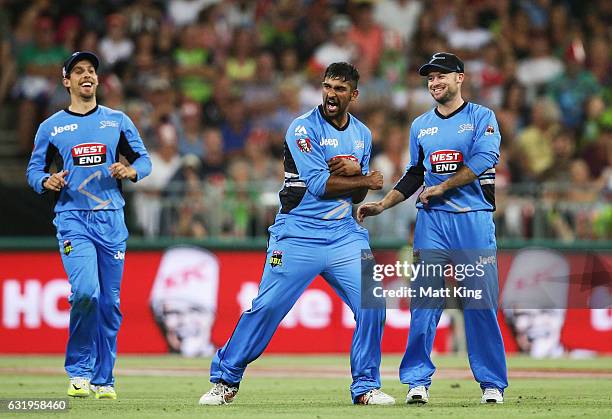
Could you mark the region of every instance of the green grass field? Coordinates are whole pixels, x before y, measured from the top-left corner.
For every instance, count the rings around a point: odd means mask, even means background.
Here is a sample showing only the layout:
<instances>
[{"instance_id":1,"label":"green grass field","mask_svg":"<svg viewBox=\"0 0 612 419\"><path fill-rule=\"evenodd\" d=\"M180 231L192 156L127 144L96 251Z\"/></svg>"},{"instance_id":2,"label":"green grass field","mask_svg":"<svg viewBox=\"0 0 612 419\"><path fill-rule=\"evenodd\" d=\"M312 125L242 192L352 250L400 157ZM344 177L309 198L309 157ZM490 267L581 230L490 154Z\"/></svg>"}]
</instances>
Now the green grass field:
<instances>
[{"instance_id":1,"label":"green grass field","mask_svg":"<svg viewBox=\"0 0 612 419\"><path fill-rule=\"evenodd\" d=\"M393 407L352 406L348 391L350 380L348 357L327 356L323 357L264 356L248 369L237 398L231 406L199 407L197 401L201 394L208 389L208 359L185 359L177 357L120 356L116 369L118 400L71 399L69 411L54 415L84 418L167 418L171 417L228 418L257 418L280 417L300 418L373 417L380 418L411 417L488 417L494 418L551 417L612 417L612 358L537 360L521 357L509 357L510 386L506 393L505 405L479 405L480 395L479 387L470 377L466 357L437 357L438 368L430 393L430 403L425 406L407 406L404 402L406 387L400 384L396 374L400 357L388 356L383 359L383 390L395 397L398 403ZM0 360L0 399L21 398L64 398L67 381L62 369L63 358L44 356L2 356ZM52 413L16 414L0 413L0 417L47 417Z\"/></svg>"}]
</instances>

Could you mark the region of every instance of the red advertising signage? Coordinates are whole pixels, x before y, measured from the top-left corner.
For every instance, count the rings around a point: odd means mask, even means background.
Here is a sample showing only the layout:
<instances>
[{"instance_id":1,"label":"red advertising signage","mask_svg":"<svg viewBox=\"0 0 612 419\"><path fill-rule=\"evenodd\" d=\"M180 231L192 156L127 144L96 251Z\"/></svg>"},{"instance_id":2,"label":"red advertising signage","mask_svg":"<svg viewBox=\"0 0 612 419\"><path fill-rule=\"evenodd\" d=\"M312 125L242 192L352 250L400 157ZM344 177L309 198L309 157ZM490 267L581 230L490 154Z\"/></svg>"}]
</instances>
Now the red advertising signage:
<instances>
[{"instance_id":1,"label":"red advertising signage","mask_svg":"<svg viewBox=\"0 0 612 419\"><path fill-rule=\"evenodd\" d=\"M165 251L128 251L125 260L125 271L121 293L122 326L119 333L118 350L123 353L163 353L169 350L191 356L209 355L229 338L241 313L248 308L257 291L265 257L264 251L219 251L212 253L197 248L171 248ZM66 345L69 316L68 296L71 291L57 252L32 252L0 252L0 353L63 353ZM305 292L281 324L267 349L268 353L343 353L349 350L354 323L352 313L322 278L318 277ZM594 310L564 309L559 335L564 349L589 349L601 352L612 352L612 313L610 309ZM382 350L386 353L403 353L406 344L410 315L406 307L388 310ZM448 352L452 344L450 319L443 315L434 346L437 352ZM512 264L515 252L500 252L498 259L502 290L507 276L513 277ZM525 349L515 340L516 330L505 325L506 316L500 315L507 350ZM397 251L377 252L377 261L397 258ZM572 253L567 259L570 266L578 265L586 256Z\"/></svg>"}]
</instances>

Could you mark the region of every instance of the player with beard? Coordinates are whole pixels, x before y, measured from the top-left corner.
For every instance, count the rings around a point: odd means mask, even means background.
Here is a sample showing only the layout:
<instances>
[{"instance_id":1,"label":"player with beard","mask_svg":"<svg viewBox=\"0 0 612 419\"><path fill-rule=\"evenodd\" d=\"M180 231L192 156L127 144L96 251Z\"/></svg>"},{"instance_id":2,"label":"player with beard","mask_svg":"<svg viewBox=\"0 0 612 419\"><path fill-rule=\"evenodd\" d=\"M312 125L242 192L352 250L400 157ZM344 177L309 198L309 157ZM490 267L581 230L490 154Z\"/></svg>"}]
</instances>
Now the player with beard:
<instances>
[{"instance_id":1,"label":"player with beard","mask_svg":"<svg viewBox=\"0 0 612 419\"><path fill-rule=\"evenodd\" d=\"M123 112L97 105L96 96L99 59L92 52L75 52L65 62L62 70L63 84L70 96L70 106L54 114L40 125L35 138L34 147L27 169L27 181L38 194L55 194L55 224L61 258L71 286L69 335L64 366L70 380L67 395L74 397L88 397L91 389L97 399L116 399L113 371L116 355L116 340L122 317L119 307L119 297L128 233L125 223L123 209L125 202L121 192L121 180L128 179L135 182L151 173L151 161L135 126ZM126 165L119 161L120 153L130 164ZM49 173L53 163L57 172Z\"/></svg>"},{"instance_id":2,"label":"player with beard","mask_svg":"<svg viewBox=\"0 0 612 419\"><path fill-rule=\"evenodd\" d=\"M326 70L322 85L323 104L294 120L287 130L284 146L285 187L279 192L280 208L274 223L269 229L270 235L266 262L257 297L253 300L251 308L242 314L230 339L214 356L209 377L214 387L201 397L199 403L206 405L219 405L231 403L236 395L247 365L259 357L268 344L279 324L314 278L320 274L327 281L354 313L356 324L351 349L351 369L353 381L350 388L353 403L372 405L394 404L394 399L380 390L381 341L385 316L385 308L361 309L361 257L371 257L367 231L356 223L352 215L352 204L362 201L369 190L382 189L383 179L379 172L368 172L372 142L370 129L348 112L349 105L357 100L359 73L350 63L332 63Z\"/></svg>"},{"instance_id":3,"label":"player with beard","mask_svg":"<svg viewBox=\"0 0 612 419\"><path fill-rule=\"evenodd\" d=\"M363 204L358 210L357 218L361 222L365 217L377 215L405 200L425 184L417 204L418 212L414 237L415 263L436 264L467 262L476 268L480 263L483 275L467 279L462 283L482 292L482 301L466 298L462 299L470 364L475 378L482 390L481 403L503 403L503 393L508 384L504 347L497 318L498 280L496 257L495 225L493 221L495 168L499 158L500 134L494 113L486 107L466 102L461 95L461 86L464 80L464 63L452 53L436 53L419 70L419 74L427 78L427 85L438 106L414 120L410 130L410 162L402 179L381 201ZM430 356L436 329L445 301L426 297L418 298L420 290L429 287L438 289L444 286L444 276L415 279L412 286L417 290L417 297L411 299L411 322L407 348L400 367L400 382L410 385L406 403L427 403L429 396L428 390L435 367Z\"/></svg>"}]
</instances>

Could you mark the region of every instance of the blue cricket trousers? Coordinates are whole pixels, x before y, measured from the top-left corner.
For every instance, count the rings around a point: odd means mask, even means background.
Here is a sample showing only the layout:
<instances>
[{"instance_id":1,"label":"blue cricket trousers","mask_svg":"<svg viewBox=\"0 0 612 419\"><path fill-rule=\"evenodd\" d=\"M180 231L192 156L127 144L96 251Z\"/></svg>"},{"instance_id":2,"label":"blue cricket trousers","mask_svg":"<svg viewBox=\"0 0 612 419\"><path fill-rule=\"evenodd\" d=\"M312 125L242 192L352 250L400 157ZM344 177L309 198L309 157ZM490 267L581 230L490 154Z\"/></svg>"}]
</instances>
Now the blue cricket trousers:
<instances>
[{"instance_id":1,"label":"blue cricket trousers","mask_svg":"<svg viewBox=\"0 0 612 419\"><path fill-rule=\"evenodd\" d=\"M385 318L385 309L361 309L361 251L369 248L367 230L357 225L353 218L336 221L323 222L325 226L321 227L322 222L295 216L289 216L277 221L271 228L265 266L257 297L253 300L251 308L242 314L230 339L215 355L211 365L210 381L214 383L221 381L235 385L239 385L248 364L259 357L267 346L279 324L314 278L320 273L355 314L356 326L352 341L350 361L353 381L350 390L354 403L358 396L381 386L379 371L381 359L381 342Z\"/></svg>"},{"instance_id":2,"label":"blue cricket trousers","mask_svg":"<svg viewBox=\"0 0 612 419\"><path fill-rule=\"evenodd\" d=\"M497 318L498 276L495 254L496 250L495 229L492 212L482 211L455 213L438 210L419 209L414 236L414 250L425 263L442 263L440 258L445 258L452 263L468 262L474 263L481 259L479 255L490 258L482 268L483 276L464 281L468 288L480 288L483 292L483 299L478 302L473 299L465 299L463 307L469 361L475 379L482 388L496 388L502 391L508 386L505 353L504 346ZM430 357L437 326L445 303L425 298L411 300L411 321L406 351L400 366L400 381L413 387L422 385L426 387L430 386L435 367ZM412 287L418 288L428 286L439 288L443 286L444 277L429 277L416 280Z\"/></svg>"},{"instance_id":3,"label":"blue cricket trousers","mask_svg":"<svg viewBox=\"0 0 612 419\"><path fill-rule=\"evenodd\" d=\"M66 352L65 369L69 377L88 377L94 385L114 385L113 369L116 357L116 340L122 317L119 307L120 297L120 290L128 232L124 220L123 209L117 210L98 210L66 211L57 213L54 220L63 264L71 286L69 336Z\"/></svg>"}]
</instances>

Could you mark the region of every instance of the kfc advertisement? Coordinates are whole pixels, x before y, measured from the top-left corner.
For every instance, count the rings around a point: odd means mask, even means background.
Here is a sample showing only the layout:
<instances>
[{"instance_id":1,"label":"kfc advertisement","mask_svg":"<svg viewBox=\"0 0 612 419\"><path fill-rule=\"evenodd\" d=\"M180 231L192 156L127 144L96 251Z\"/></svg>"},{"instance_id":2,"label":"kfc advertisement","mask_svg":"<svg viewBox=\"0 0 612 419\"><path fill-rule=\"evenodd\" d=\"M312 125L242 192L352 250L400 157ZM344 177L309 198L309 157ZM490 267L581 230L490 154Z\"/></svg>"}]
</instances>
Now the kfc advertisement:
<instances>
[{"instance_id":1,"label":"kfc advertisement","mask_svg":"<svg viewBox=\"0 0 612 419\"><path fill-rule=\"evenodd\" d=\"M179 353L185 356L209 356L229 338L242 312L249 309L252 299L256 296L265 258L264 251L210 251L195 247L174 247L161 251L127 251L121 294L122 325L118 339L119 353ZM611 253L557 252L546 250L499 251L500 291L509 297L501 303L499 316L507 352L521 351L539 357L554 356L564 352L580 349L612 354L612 314L610 282ZM70 288L58 254L52 251L0 252L0 353L64 353L68 334ZM282 322L267 349L266 353L348 353L354 325L353 314L322 278L317 277ZM411 315L406 307L388 308L383 340L383 353L404 353ZM443 314L433 348L440 353L451 351L453 343L451 319ZM376 260L391 261L398 257L396 251L375 251ZM534 289L548 298L533 300ZM585 272L589 273L589 285L585 286ZM560 299L568 302L565 306L559 304Z\"/></svg>"}]
</instances>

